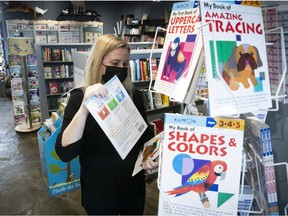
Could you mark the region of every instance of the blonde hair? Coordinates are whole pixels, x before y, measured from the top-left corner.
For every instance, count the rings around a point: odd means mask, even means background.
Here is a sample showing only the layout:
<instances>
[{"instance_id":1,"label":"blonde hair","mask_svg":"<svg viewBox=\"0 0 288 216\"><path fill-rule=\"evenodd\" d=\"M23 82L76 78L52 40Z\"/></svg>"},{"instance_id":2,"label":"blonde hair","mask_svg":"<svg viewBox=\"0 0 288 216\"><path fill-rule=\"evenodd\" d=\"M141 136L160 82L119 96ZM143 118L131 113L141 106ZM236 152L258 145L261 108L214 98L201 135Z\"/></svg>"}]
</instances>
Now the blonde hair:
<instances>
[{"instance_id":1,"label":"blonde hair","mask_svg":"<svg viewBox=\"0 0 288 216\"><path fill-rule=\"evenodd\" d=\"M127 42L121 38L112 34L106 34L101 37L95 42L93 46L90 54L87 61L86 70L86 78L85 82L83 86L87 87L94 84L103 82L102 81L102 74L103 74L101 70L103 70L101 66L104 58L107 54L116 49L121 48L127 48L130 54L130 49ZM130 67L128 69L128 75L123 84L129 95L132 96L133 92L133 86L131 82L131 78Z\"/></svg>"}]
</instances>

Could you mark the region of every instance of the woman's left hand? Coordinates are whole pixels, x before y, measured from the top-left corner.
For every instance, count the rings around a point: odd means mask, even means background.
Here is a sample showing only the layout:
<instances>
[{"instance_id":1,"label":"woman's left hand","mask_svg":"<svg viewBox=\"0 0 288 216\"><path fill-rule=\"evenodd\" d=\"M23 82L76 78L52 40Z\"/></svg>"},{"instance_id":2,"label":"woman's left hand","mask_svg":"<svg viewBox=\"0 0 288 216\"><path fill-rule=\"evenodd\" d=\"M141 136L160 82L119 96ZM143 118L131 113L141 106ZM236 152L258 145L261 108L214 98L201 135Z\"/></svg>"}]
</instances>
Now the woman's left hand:
<instances>
[{"instance_id":1,"label":"woman's left hand","mask_svg":"<svg viewBox=\"0 0 288 216\"><path fill-rule=\"evenodd\" d=\"M148 156L146 160L142 163L142 166L144 170L153 170L157 169L159 164L158 159L157 159L154 161L151 156Z\"/></svg>"}]
</instances>

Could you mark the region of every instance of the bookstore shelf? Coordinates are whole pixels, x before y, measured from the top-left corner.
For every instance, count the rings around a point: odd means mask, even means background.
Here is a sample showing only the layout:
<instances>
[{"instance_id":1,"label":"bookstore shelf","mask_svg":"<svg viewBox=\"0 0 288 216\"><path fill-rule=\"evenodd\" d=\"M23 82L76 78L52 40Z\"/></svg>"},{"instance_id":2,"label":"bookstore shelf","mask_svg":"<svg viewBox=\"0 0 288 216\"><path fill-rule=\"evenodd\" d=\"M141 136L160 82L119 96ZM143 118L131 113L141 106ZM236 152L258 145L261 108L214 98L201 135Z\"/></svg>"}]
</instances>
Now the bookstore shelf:
<instances>
[{"instance_id":1,"label":"bookstore shelf","mask_svg":"<svg viewBox=\"0 0 288 216\"><path fill-rule=\"evenodd\" d=\"M43 44L58 43L93 43L99 37L103 35L103 22L91 21L82 22L78 21L67 21L45 20L39 20L35 21L31 20L20 20L16 19L14 20L6 20L7 34L9 38L16 35L28 37L33 37L35 43Z\"/></svg>"},{"instance_id":2,"label":"bookstore shelf","mask_svg":"<svg viewBox=\"0 0 288 216\"><path fill-rule=\"evenodd\" d=\"M36 44L36 51L38 64L39 82L39 86L40 100L42 120L48 119L53 111L57 110L58 106L59 106L58 101L61 95L69 90L74 87L74 78L73 57L75 52L80 52L90 50L93 44L91 43L75 43L71 44L61 43L56 44Z\"/></svg>"}]
</instances>

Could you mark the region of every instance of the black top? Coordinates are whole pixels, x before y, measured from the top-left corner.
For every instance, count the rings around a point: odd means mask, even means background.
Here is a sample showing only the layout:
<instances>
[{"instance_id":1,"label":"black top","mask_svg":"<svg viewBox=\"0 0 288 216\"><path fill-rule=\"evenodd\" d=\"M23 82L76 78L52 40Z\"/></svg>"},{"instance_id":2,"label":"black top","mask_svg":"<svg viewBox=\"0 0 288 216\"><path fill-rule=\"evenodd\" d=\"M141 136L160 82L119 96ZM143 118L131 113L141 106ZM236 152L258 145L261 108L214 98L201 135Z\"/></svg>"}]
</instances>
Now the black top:
<instances>
[{"instance_id":1,"label":"black top","mask_svg":"<svg viewBox=\"0 0 288 216\"><path fill-rule=\"evenodd\" d=\"M63 121L61 131L56 142L56 151L63 162L70 161L79 154L79 158L81 169L81 176L80 178L82 190L92 194L106 198L116 198L122 199L136 192L145 185L145 180L143 171L132 177L132 174L138 154L144 143L153 137L153 133L149 130L149 126L136 144L123 161L120 156L110 141L91 114L88 115L82 138L76 142L66 147L62 147L61 142L63 131L69 124L80 107L84 96L82 90L79 88L72 91L64 113ZM135 94L133 100L140 113L147 122L144 107L139 92L135 90Z\"/></svg>"}]
</instances>

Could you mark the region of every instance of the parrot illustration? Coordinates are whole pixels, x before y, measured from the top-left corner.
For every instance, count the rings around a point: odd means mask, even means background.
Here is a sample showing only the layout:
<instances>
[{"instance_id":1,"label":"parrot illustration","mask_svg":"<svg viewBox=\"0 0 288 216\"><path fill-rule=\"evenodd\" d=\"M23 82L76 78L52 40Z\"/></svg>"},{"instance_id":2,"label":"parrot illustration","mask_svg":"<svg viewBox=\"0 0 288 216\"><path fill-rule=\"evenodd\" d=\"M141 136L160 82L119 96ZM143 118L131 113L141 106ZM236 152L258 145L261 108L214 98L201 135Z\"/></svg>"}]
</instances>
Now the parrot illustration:
<instances>
[{"instance_id":1,"label":"parrot illustration","mask_svg":"<svg viewBox=\"0 0 288 216\"><path fill-rule=\"evenodd\" d=\"M182 195L190 191L198 192L200 196L201 201L205 207L210 207L208 198L205 193L207 191L212 187L218 177L221 176L221 180L225 178L225 173L227 169L227 165L224 161L218 160L217 160L209 162L201 167L189 177L185 183L178 187L172 190L167 192L170 195L175 195L175 197Z\"/></svg>"},{"instance_id":2,"label":"parrot illustration","mask_svg":"<svg viewBox=\"0 0 288 216\"><path fill-rule=\"evenodd\" d=\"M157 145L159 141L159 138L155 140L152 145L147 146L144 151L143 156L142 162L144 162L148 157L149 156L153 157L154 154L158 151L157 149Z\"/></svg>"}]
</instances>

